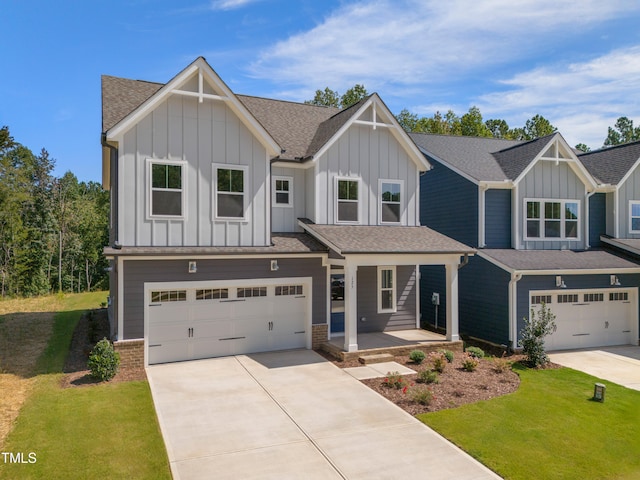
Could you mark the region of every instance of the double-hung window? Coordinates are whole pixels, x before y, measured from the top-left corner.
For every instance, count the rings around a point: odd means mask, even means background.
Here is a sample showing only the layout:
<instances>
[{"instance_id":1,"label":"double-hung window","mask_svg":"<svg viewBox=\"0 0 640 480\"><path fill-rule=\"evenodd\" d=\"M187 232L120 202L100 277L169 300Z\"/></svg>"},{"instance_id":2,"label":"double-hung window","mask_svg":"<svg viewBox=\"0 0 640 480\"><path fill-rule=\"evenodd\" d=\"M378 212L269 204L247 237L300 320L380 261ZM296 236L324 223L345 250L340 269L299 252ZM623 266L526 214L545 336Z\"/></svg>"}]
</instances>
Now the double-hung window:
<instances>
[{"instance_id":1,"label":"double-hung window","mask_svg":"<svg viewBox=\"0 0 640 480\"><path fill-rule=\"evenodd\" d=\"M293 178L285 176L273 176L272 188L273 194L272 196L273 206L280 207L293 207Z\"/></svg>"},{"instance_id":2,"label":"double-hung window","mask_svg":"<svg viewBox=\"0 0 640 480\"><path fill-rule=\"evenodd\" d=\"M336 223L359 223L359 191L360 181L356 178L336 178Z\"/></svg>"},{"instance_id":3,"label":"double-hung window","mask_svg":"<svg viewBox=\"0 0 640 480\"><path fill-rule=\"evenodd\" d=\"M402 182L395 180L383 180L379 180L380 210L380 223L401 223L402 207Z\"/></svg>"},{"instance_id":4,"label":"double-hung window","mask_svg":"<svg viewBox=\"0 0 640 480\"><path fill-rule=\"evenodd\" d=\"M640 234L640 201L629 201L629 233Z\"/></svg>"},{"instance_id":5,"label":"double-hung window","mask_svg":"<svg viewBox=\"0 0 640 480\"><path fill-rule=\"evenodd\" d=\"M215 187L214 206L215 218L220 219L241 220L245 220L247 177L248 167L244 166L218 165L214 165L214 183Z\"/></svg>"},{"instance_id":6,"label":"double-hung window","mask_svg":"<svg viewBox=\"0 0 640 480\"><path fill-rule=\"evenodd\" d=\"M184 164L165 161L160 161L148 159L148 164L150 189L149 196L149 212L151 217L184 217Z\"/></svg>"},{"instance_id":7,"label":"double-hung window","mask_svg":"<svg viewBox=\"0 0 640 480\"><path fill-rule=\"evenodd\" d=\"M525 199L525 240L579 240L579 203L575 200L547 200Z\"/></svg>"},{"instance_id":8,"label":"double-hung window","mask_svg":"<svg viewBox=\"0 0 640 480\"><path fill-rule=\"evenodd\" d=\"M378 313L392 313L396 312L396 270L395 266L378 266Z\"/></svg>"}]
</instances>

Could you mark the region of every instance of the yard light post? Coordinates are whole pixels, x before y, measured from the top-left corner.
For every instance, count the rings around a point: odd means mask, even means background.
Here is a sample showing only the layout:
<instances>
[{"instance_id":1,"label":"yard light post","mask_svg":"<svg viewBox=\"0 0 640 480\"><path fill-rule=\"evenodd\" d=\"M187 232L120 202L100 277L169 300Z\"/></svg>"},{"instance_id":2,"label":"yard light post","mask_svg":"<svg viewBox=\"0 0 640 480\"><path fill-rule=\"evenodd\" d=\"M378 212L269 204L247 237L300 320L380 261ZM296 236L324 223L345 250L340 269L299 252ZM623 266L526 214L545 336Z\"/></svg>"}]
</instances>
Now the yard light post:
<instances>
[{"instance_id":1,"label":"yard light post","mask_svg":"<svg viewBox=\"0 0 640 480\"><path fill-rule=\"evenodd\" d=\"M595 383L594 390L593 400L595 401L604 402L605 398L605 395L606 387L604 384L600 383Z\"/></svg>"}]
</instances>

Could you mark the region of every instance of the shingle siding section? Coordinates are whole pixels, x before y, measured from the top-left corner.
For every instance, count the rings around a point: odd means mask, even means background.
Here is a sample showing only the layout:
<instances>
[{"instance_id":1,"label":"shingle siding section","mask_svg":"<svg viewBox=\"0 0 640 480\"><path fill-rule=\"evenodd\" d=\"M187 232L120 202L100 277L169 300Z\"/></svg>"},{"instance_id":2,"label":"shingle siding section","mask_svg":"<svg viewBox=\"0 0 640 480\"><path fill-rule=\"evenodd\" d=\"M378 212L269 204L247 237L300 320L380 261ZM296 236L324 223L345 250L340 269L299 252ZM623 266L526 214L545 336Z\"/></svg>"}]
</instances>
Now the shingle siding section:
<instances>
[{"instance_id":1,"label":"shingle siding section","mask_svg":"<svg viewBox=\"0 0 640 480\"><path fill-rule=\"evenodd\" d=\"M603 245L599 237L606 233L606 195L603 193L597 193L589 198L589 243L591 247L599 247Z\"/></svg>"},{"instance_id":2,"label":"shingle siding section","mask_svg":"<svg viewBox=\"0 0 640 480\"><path fill-rule=\"evenodd\" d=\"M512 214L511 203L511 190L505 189L490 189L485 192L485 243L487 248L510 248L512 244L511 241Z\"/></svg>"},{"instance_id":3,"label":"shingle siding section","mask_svg":"<svg viewBox=\"0 0 640 480\"><path fill-rule=\"evenodd\" d=\"M434 167L420 178L420 223L467 245L477 248L478 242L478 187L473 183L457 174L433 158L427 157Z\"/></svg>"}]
</instances>

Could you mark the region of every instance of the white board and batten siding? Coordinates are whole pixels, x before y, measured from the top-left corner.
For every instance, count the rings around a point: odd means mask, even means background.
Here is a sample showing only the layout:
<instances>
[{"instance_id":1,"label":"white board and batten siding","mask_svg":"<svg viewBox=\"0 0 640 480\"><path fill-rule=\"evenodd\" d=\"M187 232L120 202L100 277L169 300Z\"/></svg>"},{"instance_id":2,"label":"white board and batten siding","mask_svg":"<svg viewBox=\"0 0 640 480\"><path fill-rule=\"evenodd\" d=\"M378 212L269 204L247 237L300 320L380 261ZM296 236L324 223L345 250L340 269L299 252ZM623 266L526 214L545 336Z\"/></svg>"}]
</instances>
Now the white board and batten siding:
<instances>
[{"instance_id":1,"label":"white board and batten siding","mask_svg":"<svg viewBox=\"0 0 640 480\"><path fill-rule=\"evenodd\" d=\"M120 143L119 174L120 194L119 211L121 244L133 246L262 246L268 244L270 232L266 182L269 174L269 163L265 149L224 102L206 100L202 103L191 97L171 95L136 125L124 133ZM186 190L184 218L179 219L149 218L149 183L148 159L185 162L186 166L183 186ZM245 221L218 221L214 219L215 200L213 196L213 164L247 165L248 171L245 187L247 212Z\"/></svg>"},{"instance_id":2,"label":"white board and batten siding","mask_svg":"<svg viewBox=\"0 0 640 480\"><path fill-rule=\"evenodd\" d=\"M291 206L280 206L273 202L272 207L272 232L292 232L301 231L296 219L306 217L306 203L307 203L305 174L307 170L297 168L272 167L272 189L273 187L273 177L285 177L292 180L290 193L291 197ZM313 171L313 168L308 170Z\"/></svg>"},{"instance_id":3,"label":"white board and batten siding","mask_svg":"<svg viewBox=\"0 0 640 480\"><path fill-rule=\"evenodd\" d=\"M640 233L630 233L630 201L640 201L640 173L639 168L636 168L622 185L620 185L618 193L618 204L614 211L609 210L609 205L607 202L608 216L613 217L618 211L619 230L618 234L620 238L640 238ZM607 231L608 234L616 236L613 227L611 233ZM607 199L611 196L613 201L614 196L612 192Z\"/></svg>"},{"instance_id":4,"label":"white board and batten siding","mask_svg":"<svg viewBox=\"0 0 640 480\"><path fill-rule=\"evenodd\" d=\"M560 162L539 160L521 181L518 190L518 196L517 203L521 244L527 249L545 250L562 249L583 249L585 245L584 231L585 211L584 201L586 189L584 183L575 173L567 162ZM526 214L525 199L576 200L579 206L578 240L547 240L539 241L525 240L526 225Z\"/></svg>"},{"instance_id":5,"label":"white board and batten siding","mask_svg":"<svg viewBox=\"0 0 640 480\"><path fill-rule=\"evenodd\" d=\"M418 179L417 166L387 128L357 125L352 125L318 160L317 174L315 178L316 202L314 215L309 217L319 224L335 224L336 186L335 178L360 178L359 204L360 212L360 225L379 225L379 180L399 180L403 182L402 199L402 225L417 226L418 200L416 196Z\"/></svg>"}]
</instances>

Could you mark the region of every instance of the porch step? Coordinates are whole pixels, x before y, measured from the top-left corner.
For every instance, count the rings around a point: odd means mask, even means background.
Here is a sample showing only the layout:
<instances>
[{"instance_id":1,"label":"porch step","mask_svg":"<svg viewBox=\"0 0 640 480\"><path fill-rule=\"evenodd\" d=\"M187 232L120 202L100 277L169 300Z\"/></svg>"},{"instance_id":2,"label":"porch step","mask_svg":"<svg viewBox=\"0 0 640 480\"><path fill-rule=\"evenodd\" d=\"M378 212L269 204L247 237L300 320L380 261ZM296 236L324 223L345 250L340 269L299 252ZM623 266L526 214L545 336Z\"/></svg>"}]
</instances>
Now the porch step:
<instances>
[{"instance_id":1,"label":"porch step","mask_svg":"<svg viewBox=\"0 0 640 480\"><path fill-rule=\"evenodd\" d=\"M388 362L394 360L394 355L386 353L379 354L362 355L358 357L359 362L366 365L370 364Z\"/></svg>"}]
</instances>

